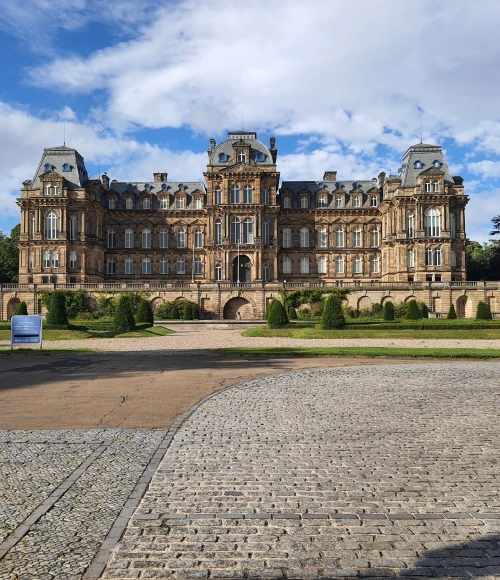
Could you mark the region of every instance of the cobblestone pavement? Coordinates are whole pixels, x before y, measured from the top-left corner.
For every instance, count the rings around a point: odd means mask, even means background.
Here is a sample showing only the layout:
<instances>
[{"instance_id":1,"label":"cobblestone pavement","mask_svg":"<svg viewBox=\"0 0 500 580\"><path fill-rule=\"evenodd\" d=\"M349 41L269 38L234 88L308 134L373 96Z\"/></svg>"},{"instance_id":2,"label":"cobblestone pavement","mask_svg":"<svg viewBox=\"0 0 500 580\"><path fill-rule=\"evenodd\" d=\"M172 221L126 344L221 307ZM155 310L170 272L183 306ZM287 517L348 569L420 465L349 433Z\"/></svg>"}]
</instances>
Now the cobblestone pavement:
<instances>
[{"instance_id":1,"label":"cobblestone pavement","mask_svg":"<svg viewBox=\"0 0 500 580\"><path fill-rule=\"evenodd\" d=\"M107 430L35 431L0 431L0 580L80 579L102 544L116 519L129 498L146 467L166 434L166 430Z\"/></svg>"},{"instance_id":2,"label":"cobblestone pavement","mask_svg":"<svg viewBox=\"0 0 500 580\"><path fill-rule=\"evenodd\" d=\"M500 410L499 363L443 363L414 366L406 365L310 370L255 380L213 395L182 423L104 572L105 579L156 578L355 578L359 577L500 578L500 441L498 416Z\"/></svg>"}]
</instances>

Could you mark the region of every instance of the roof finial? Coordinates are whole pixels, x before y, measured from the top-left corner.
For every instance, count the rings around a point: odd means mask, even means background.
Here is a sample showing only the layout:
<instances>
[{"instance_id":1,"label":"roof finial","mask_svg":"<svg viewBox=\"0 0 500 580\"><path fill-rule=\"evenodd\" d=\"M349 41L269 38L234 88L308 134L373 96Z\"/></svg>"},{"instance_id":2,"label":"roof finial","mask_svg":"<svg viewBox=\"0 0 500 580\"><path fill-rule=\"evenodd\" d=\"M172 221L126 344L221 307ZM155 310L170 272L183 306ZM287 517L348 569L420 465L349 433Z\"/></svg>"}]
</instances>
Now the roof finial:
<instances>
[{"instance_id":1,"label":"roof finial","mask_svg":"<svg viewBox=\"0 0 500 580\"><path fill-rule=\"evenodd\" d=\"M63 145L66 146L65 133L65 128L66 124L64 121L63 128L64 126L63 131Z\"/></svg>"},{"instance_id":2,"label":"roof finial","mask_svg":"<svg viewBox=\"0 0 500 580\"><path fill-rule=\"evenodd\" d=\"M241 114L242 118L242 131L244 131L244 119L243 110Z\"/></svg>"},{"instance_id":3,"label":"roof finial","mask_svg":"<svg viewBox=\"0 0 500 580\"><path fill-rule=\"evenodd\" d=\"M421 112L420 119L420 141L421 145L423 143L422 132L423 132L422 129L422 114Z\"/></svg>"}]
</instances>

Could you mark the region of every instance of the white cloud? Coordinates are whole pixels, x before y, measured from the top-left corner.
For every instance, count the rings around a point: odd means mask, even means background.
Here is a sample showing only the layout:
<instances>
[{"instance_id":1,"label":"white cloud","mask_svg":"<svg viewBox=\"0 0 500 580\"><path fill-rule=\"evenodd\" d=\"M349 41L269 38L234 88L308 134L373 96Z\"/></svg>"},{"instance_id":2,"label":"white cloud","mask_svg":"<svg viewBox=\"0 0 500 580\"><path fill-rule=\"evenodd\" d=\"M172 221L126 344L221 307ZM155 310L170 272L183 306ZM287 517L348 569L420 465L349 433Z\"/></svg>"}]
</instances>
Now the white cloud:
<instances>
[{"instance_id":1,"label":"white cloud","mask_svg":"<svg viewBox=\"0 0 500 580\"><path fill-rule=\"evenodd\" d=\"M481 161L467 164L467 170L474 174L480 175L484 178L496 178L500 177L500 161L483 160Z\"/></svg>"}]
</instances>

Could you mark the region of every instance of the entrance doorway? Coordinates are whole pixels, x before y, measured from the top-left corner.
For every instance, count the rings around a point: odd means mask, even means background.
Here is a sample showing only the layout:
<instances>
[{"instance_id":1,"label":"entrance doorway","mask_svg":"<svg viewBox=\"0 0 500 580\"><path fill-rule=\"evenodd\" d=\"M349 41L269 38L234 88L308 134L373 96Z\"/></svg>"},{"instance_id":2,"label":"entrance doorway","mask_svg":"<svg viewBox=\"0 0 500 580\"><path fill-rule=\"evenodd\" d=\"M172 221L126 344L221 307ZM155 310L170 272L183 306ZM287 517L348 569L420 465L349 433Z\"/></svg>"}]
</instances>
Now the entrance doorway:
<instances>
[{"instance_id":1,"label":"entrance doorway","mask_svg":"<svg viewBox=\"0 0 500 580\"><path fill-rule=\"evenodd\" d=\"M253 318L253 311L252 306L249 301L242 297L236 297L229 300L226 304L224 308L223 314L223 318L227 319L248 320Z\"/></svg>"},{"instance_id":2,"label":"entrance doorway","mask_svg":"<svg viewBox=\"0 0 500 580\"><path fill-rule=\"evenodd\" d=\"M239 255L241 256L235 258L233 262L233 282L236 283L238 282L243 283L251 283L251 263L249 257L244 255Z\"/></svg>"}]
</instances>

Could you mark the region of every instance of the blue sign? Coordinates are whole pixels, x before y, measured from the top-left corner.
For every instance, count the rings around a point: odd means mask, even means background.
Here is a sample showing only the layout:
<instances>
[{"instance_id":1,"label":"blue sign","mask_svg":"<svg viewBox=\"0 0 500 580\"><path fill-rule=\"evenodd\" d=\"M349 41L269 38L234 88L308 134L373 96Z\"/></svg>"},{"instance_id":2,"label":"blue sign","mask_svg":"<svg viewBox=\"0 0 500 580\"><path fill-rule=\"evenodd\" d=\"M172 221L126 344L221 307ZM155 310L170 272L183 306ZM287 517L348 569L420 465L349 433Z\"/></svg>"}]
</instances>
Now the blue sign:
<instances>
[{"instance_id":1,"label":"blue sign","mask_svg":"<svg viewBox=\"0 0 500 580\"><path fill-rule=\"evenodd\" d=\"M42 320L40 315L16 315L11 318L11 346L19 344L38 344L42 345Z\"/></svg>"}]
</instances>

